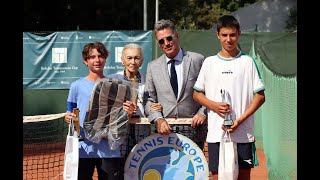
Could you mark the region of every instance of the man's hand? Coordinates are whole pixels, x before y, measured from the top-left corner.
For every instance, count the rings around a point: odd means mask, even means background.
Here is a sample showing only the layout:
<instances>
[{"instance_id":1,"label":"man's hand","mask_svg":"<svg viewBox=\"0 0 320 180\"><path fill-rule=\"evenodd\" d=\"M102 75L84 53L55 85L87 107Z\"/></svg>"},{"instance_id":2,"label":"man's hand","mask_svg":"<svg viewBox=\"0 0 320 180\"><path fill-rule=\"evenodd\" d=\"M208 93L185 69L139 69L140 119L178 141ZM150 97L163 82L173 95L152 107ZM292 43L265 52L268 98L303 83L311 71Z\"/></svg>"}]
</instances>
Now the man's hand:
<instances>
[{"instance_id":1,"label":"man's hand","mask_svg":"<svg viewBox=\"0 0 320 180\"><path fill-rule=\"evenodd\" d=\"M166 120L162 118L158 119L155 122L156 127L158 132L159 133L163 135L167 135L170 134L172 129Z\"/></svg>"},{"instance_id":2,"label":"man's hand","mask_svg":"<svg viewBox=\"0 0 320 180\"><path fill-rule=\"evenodd\" d=\"M192 118L191 127L195 127L205 124L207 122L207 118L205 116L198 114L197 114Z\"/></svg>"},{"instance_id":3,"label":"man's hand","mask_svg":"<svg viewBox=\"0 0 320 180\"><path fill-rule=\"evenodd\" d=\"M226 103L222 102L215 102L210 104L212 105L208 108L211 110L212 110L217 113L220 117L224 118L224 116L228 113L230 113L231 109L230 105Z\"/></svg>"},{"instance_id":4,"label":"man's hand","mask_svg":"<svg viewBox=\"0 0 320 180\"><path fill-rule=\"evenodd\" d=\"M65 116L65 120L69 125L70 123L72 118L77 116L73 113L69 112L68 113L67 112Z\"/></svg>"},{"instance_id":5,"label":"man's hand","mask_svg":"<svg viewBox=\"0 0 320 180\"><path fill-rule=\"evenodd\" d=\"M240 124L239 120L235 120L233 125L229 128L226 128L222 123L222 129L225 131L229 131L227 132L233 133L240 125Z\"/></svg>"}]
</instances>

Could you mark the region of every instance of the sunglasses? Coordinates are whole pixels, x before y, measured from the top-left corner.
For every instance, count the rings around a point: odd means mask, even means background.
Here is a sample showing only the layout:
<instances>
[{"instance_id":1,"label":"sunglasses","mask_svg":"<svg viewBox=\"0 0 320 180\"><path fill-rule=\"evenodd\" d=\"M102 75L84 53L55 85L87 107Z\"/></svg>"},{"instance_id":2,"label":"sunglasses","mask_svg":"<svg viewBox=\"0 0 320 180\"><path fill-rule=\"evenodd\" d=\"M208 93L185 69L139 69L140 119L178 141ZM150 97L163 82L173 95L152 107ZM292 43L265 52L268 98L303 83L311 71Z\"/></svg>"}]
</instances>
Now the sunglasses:
<instances>
[{"instance_id":1,"label":"sunglasses","mask_svg":"<svg viewBox=\"0 0 320 180\"><path fill-rule=\"evenodd\" d=\"M170 42L171 41L172 41L175 35L176 34L172 34L172 35L166 37L166 40ZM161 45L165 43L164 37L163 39L158 40L158 43Z\"/></svg>"}]
</instances>

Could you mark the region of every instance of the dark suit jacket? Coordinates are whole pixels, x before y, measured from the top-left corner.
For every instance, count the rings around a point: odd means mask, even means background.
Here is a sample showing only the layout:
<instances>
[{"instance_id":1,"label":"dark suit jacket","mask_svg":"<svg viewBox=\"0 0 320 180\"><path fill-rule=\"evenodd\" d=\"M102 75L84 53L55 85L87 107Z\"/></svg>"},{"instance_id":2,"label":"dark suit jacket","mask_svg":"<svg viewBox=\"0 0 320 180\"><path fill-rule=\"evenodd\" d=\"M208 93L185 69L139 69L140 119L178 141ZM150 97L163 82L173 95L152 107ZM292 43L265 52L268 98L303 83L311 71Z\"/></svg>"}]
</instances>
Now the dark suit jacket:
<instances>
[{"instance_id":1,"label":"dark suit jacket","mask_svg":"<svg viewBox=\"0 0 320 180\"><path fill-rule=\"evenodd\" d=\"M144 105L145 113L149 120L152 121L159 117L170 118L191 118L198 113L207 116L206 112L206 108L194 101L193 96L193 87L196 81L205 57L203 55L196 53L187 51L183 51L183 59L182 63L183 69L183 81L181 91L179 97L176 99L170 83L170 79L166 61L165 58L165 54L154 60L149 63L147 68L145 88L144 97ZM162 112L155 111L151 111L149 108L152 102L160 102L163 108Z\"/></svg>"}]
</instances>

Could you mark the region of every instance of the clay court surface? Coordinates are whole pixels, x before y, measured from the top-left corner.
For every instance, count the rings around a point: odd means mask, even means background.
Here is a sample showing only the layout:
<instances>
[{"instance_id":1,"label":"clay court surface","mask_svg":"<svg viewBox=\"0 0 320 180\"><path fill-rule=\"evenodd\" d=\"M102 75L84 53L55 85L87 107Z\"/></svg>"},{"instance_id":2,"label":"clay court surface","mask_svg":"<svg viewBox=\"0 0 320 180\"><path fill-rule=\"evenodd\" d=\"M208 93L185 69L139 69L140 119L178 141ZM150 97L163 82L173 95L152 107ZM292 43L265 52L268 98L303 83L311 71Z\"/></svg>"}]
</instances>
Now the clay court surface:
<instances>
[{"instance_id":1,"label":"clay court surface","mask_svg":"<svg viewBox=\"0 0 320 180\"><path fill-rule=\"evenodd\" d=\"M267 177L268 171L267 164L267 160L264 154L263 150L261 150L257 149L258 160L259 162L259 166L258 166L254 168L253 169L251 173L251 180L268 180L268 175Z\"/></svg>"},{"instance_id":2,"label":"clay court surface","mask_svg":"<svg viewBox=\"0 0 320 180\"><path fill-rule=\"evenodd\" d=\"M63 180L63 164L64 154L63 152L61 153L52 153L48 155L33 156L29 156L23 157L23 179L26 180L40 180L44 179L49 180ZM261 150L257 149L257 152L259 164L260 165L252 169L251 176L251 180L268 180L267 176L268 170L266 165L267 161L267 160L264 154L263 150ZM98 180L96 171L94 174L94 180ZM33 165L35 164L39 164L37 165ZM40 164L44 164L43 165L39 165Z\"/></svg>"}]
</instances>

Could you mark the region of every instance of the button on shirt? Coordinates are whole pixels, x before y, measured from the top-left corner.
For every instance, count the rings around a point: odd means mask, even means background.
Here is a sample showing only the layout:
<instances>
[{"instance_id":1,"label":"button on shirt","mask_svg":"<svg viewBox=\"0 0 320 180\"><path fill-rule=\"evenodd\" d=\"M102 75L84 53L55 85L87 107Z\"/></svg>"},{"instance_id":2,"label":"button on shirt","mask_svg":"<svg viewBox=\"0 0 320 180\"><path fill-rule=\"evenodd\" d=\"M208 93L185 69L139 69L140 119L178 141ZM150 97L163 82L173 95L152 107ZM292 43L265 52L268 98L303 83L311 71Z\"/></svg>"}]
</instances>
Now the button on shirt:
<instances>
[{"instance_id":1,"label":"button on shirt","mask_svg":"<svg viewBox=\"0 0 320 180\"><path fill-rule=\"evenodd\" d=\"M178 91L177 100L180 94L183 80L183 69L182 65L183 55L182 49L180 47L179 53L173 58L172 59L175 59L175 67L177 75L178 85ZM170 59L171 60L170 58L166 57L167 66L169 74L169 76L171 76L170 71L171 65L173 65L173 63L169 63Z\"/></svg>"}]
</instances>

